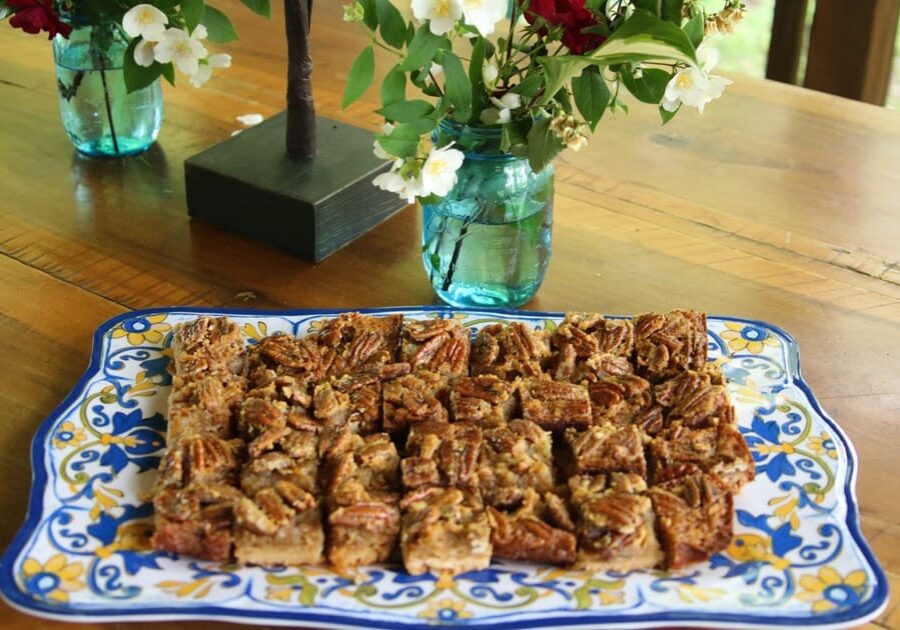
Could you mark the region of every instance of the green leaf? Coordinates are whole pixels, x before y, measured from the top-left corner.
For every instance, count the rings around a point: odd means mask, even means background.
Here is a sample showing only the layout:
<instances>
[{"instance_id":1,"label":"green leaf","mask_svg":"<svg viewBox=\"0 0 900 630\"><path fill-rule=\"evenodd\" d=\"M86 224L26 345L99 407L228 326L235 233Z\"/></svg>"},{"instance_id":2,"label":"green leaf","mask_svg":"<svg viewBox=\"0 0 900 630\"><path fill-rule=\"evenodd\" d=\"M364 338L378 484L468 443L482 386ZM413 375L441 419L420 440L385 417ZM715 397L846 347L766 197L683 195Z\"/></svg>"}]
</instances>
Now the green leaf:
<instances>
[{"instance_id":1,"label":"green leaf","mask_svg":"<svg viewBox=\"0 0 900 630\"><path fill-rule=\"evenodd\" d=\"M228 17L221 11L206 4L201 22L207 28L209 41L216 43L226 43L238 39L238 35L233 25Z\"/></svg>"},{"instance_id":2,"label":"green leaf","mask_svg":"<svg viewBox=\"0 0 900 630\"><path fill-rule=\"evenodd\" d=\"M528 124L530 121L526 119L521 121L512 121L503 125L501 133L501 151L507 153L518 154L526 147L527 143Z\"/></svg>"},{"instance_id":3,"label":"green leaf","mask_svg":"<svg viewBox=\"0 0 900 630\"><path fill-rule=\"evenodd\" d=\"M175 71L173 63L167 63L165 64L161 64L162 66L161 74L166 80L170 85L175 86Z\"/></svg>"},{"instance_id":4,"label":"green leaf","mask_svg":"<svg viewBox=\"0 0 900 630\"><path fill-rule=\"evenodd\" d=\"M595 61L587 57L577 56L564 56L541 57L537 60L543 68L546 85L545 92L539 104L545 104L554 98L558 92L585 68L592 65L598 65Z\"/></svg>"},{"instance_id":5,"label":"green leaf","mask_svg":"<svg viewBox=\"0 0 900 630\"><path fill-rule=\"evenodd\" d=\"M679 27L670 22L663 21L647 11L638 10L603 44L589 56L604 65L655 60L656 61L674 61L696 66L697 62L695 50L687 36Z\"/></svg>"},{"instance_id":6,"label":"green leaf","mask_svg":"<svg viewBox=\"0 0 900 630\"><path fill-rule=\"evenodd\" d=\"M185 21L185 25L191 33L202 20L204 12L204 0L183 0L180 11Z\"/></svg>"},{"instance_id":7,"label":"green leaf","mask_svg":"<svg viewBox=\"0 0 900 630\"><path fill-rule=\"evenodd\" d=\"M550 128L551 119L548 117L535 121L527 135L528 145L528 158L531 168L536 172L540 172L545 167L565 148L563 143Z\"/></svg>"},{"instance_id":8,"label":"green leaf","mask_svg":"<svg viewBox=\"0 0 900 630\"><path fill-rule=\"evenodd\" d=\"M424 24L416 33L412 41L409 45L406 58L399 65L400 69L406 72L422 68L431 63L439 48L450 48L449 40L445 38L436 36L431 33L428 24Z\"/></svg>"},{"instance_id":9,"label":"green leaf","mask_svg":"<svg viewBox=\"0 0 900 630\"><path fill-rule=\"evenodd\" d=\"M701 44L705 35L705 21L703 15L699 13L692 18L681 28L685 33L691 42L695 49Z\"/></svg>"},{"instance_id":10,"label":"green leaf","mask_svg":"<svg viewBox=\"0 0 900 630\"><path fill-rule=\"evenodd\" d=\"M244 5L253 12L263 17L270 18L271 16L271 9L269 0L240 0Z\"/></svg>"},{"instance_id":11,"label":"green leaf","mask_svg":"<svg viewBox=\"0 0 900 630\"><path fill-rule=\"evenodd\" d=\"M406 40L406 22L398 10L390 0L376 0L376 10L382 38L389 45L398 49L402 48Z\"/></svg>"},{"instance_id":12,"label":"green leaf","mask_svg":"<svg viewBox=\"0 0 900 630\"><path fill-rule=\"evenodd\" d=\"M8 17L12 14L12 10L1 1L0 2L0 20L6 19Z\"/></svg>"},{"instance_id":13,"label":"green leaf","mask_svg":"<svg viewBox=\"0 0 900 630\"><path fill-rule=\"evenodd\" d=\"M474 39L471 59L469 65L469 77L472 88L472 112L479 113L488 105L488 99L485 89L483 78L483 71L485 56L485 40L482 36Z\"/></svg>"},{"instance_id":14,"label":"green leaf","mask_svg":"<svg viewBox=\"0 0 900 630\"><path fill-rule=\"evenodd\" d=\"M600 68L593 66L586 67L581 75L572 80L573 97L578 110L590 126L593 131L602 117L610 101L610 91L604 79Z\"/></svg>"},{"instance_id":15,"label":"green leaf","mask_svg":"<svg viewBox=\"0 0 900 630\"><path fill-rule=\"evenodd\" d=\"M427 132L422 130L423 125L411 124L399 124L387 135L378 137L377 140L386 151L391 155L401 158L406 158L415 154L422 134ZM432 130L436 124L434 121L430 121Z\"/></svg>"},{"instance_id":16,"label":"green leaf","mask_svg":"<svg viewBox=\"0 0 900 630\"><path fill-rule=\"evenodd\" d=\"M459 58L450 51L445 51L443 55L443 64L445 79L445 94L454 109L453 118L461 123L468 122L472 114L472 85Z\"/></svg>"},{"instance_id":17,"label":"green leaf","mask_svg":"<svg viewBox=\"0 0 900 630\"><path fill-rule=\"evenodd\" d=\"M383 107L397 101L405 100L406 77L404 73L396 65L385 77L382 83L380 94Z\"/></svg>"},{"instance_id":18,"label":"green leaf","mask_svg":"<svg viewBox=\"0 0 900 630\"><path fill-rule=\"evenodd\" d=\"M378 26L378 19L376 5L376 0L358 0L364 10L364 16L363 23L370 29L374 31Z\"/></svg>"},{"instance_id":19,"label":"green leaf","mask_svg":"<svg viewBox=\"0 0 900 630\"><path fill-rule=\"evenodd\" d=\"M511 91L520 95L526 98L533 98L540 90L543 84L544 77L542 76L540 72L533 72L527 76L518 84L512 87Z\"/></svg>"},{"instance_id":20,"label":"green leaf","mask_svg":"<svg viewBox=\"0 0 900 630\"><path fill-rule=\"evenodd\" d=\"M373 45L369 45L357 56L352 65L349 72L342 102L342 108L346 108L361 97L372 83L374 76L374 70L375 62Z\"/></svg>"},{"instance_id":21,"label":"green leaf","mask_svg":"<svg viewBox=\"0 0 900 630\"><path fill-rule=\"evenodd\" d=\"M130 93L139 90L148 86L158 79L160 75L164 72L164 65L157 62L148 67L144 67L137 64L134 60L134 49L141 40L138 36L132 40L125 52L123 63L123 77L127 92ZM166 65L171 68L171 63Z\"/></svg>"},{"instance_id":22,"label":"green leaf","mask_svg":"<svg viewBox=\"0 0 900 630\"><path fill-rule=\"evenodd\" d=\"M431 104L423 100L411 100L407 101L396 101L385 106L377 112L389 121L403 123L410 122L427 117L433 113L435 109Z\"/></svg>"},{"instance_id":23,"label":"green leaf","mask_svg":"<svg viewBox=\"0 0 900 630\"><path fill-rule=\"evenodd\" d=\"M633 4L637 9L641 9L649 12L659 17L664 20L680 25L682 18L682 9L684 4L684 0L634 0Z\"/></svg>"},{"instance_id":24,"label":"green leaf","mask_svg":"<svg viewBox=\"0 0 900 630\"><path fill-rule=\"evenodd\" d=\"M619 76L627 89L640 101L651 104L659 104L662 100L667 86L672 77L670 73L664 70L649 68L650 69L643 69L641 78L635 78L633 74L626 69L621 72Z\"/></svg>"},{"instance_id":25,"label":"green leaf","mask_svg":"<svg viewBox=\"0 0 900 630\"><path fill-rule=\"evenodd\" d=\"M659 111L662 122L664 125L674 118L678 111L676 108L676 111L672 112L669 111L660 106Z\"/></svg>"}]
</instances>

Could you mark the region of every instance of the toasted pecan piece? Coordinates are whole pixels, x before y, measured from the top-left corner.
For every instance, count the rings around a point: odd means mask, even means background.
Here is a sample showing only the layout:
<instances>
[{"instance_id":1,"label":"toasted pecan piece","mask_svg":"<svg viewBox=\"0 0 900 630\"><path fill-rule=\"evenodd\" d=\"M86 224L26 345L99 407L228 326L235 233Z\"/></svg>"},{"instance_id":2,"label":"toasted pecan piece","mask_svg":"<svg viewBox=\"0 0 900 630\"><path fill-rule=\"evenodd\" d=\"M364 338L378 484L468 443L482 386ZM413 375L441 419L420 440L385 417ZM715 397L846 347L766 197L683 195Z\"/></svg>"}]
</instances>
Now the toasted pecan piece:
<instances>
[{"instance_id":1,"label":"toasted pecan piece","mask_svg":"<svg viewBox=\"0 0 900 630\"><path fill-rule=\"evenodd\" d=\"M488 515L491 526L491 540L495 557L511 560L549 563L554 564L570 564L575 560L576 540L572 533L553 524L554 518L559 519L559 514L554 515L547 506L548 500L530 488L524 496L522 504L516 510L506 511L493 507L488 507ZM558 496L548 493L555 508L559 510Z\"/></svg>"},{"instance_id":2,"label":"toasted pecan piece","mask_svg":"<svg viewBox=\"0 0 900 630\"><path fill-rule=\"evenodd\" d=\"M485 428L501 426L511 419L517 405L514 385L505 381L494 375L487 374L477 376L460 378L452 386L450 393L450 411L454 422L470 422Z\"/></svg>"},{"instance_id":3,"label":"toasted pecan piece","mask_svg":"<svg viewBox=\"0 0 900 630\"><path fill-rule=\"evenodd\" d=\"M441 400L446 397L448 382L446 377L435 372L419 371L385 382L383 388L383 422L384 430L393 433L400 431L418 423L438 421L447 422L448 414Z\"/></svg>"},{"instance_id":4,"label":"toasted pecan piece","mask_svg":"<svg viewBox=\"0 0 900 630\"><path fill-rule=\"evenodd\" d=\"M478 475L478 464L483 436L478 426L462 423L427 422L414 425L409 434L406 445L406 456L401 463L402 479L404 487L408 489L431 485L452 486L463 488L476 488L479 482Z\"/></svg>"},{"instance_id":5,"label":"toasted pecan piece","mask_svg":"<svg viewBox=\"0 0 900 630\"><path fill-rule=\"evenodd\" d=\"M523 380L519 387L524 418L531 421L548 430L557 430L569 427L586 428L591 424L591 415L590 400L586 388L580 385L537 378Z\"/></svg>"},{"instance_id":6,"label":"toasted pecan piece","mask_svg":"<svg viewBox=\"0 0 900 630\"><path fill-rule=\"evenodd\" d=\"M469 333L458 320L441 318L424 320L408 320L404 323L401 334L401 360L408 363L413 371L424 370L451 375L463 375L468 373L469 354L470 350Z\"/></svg>"},{"instance_id":7,"label":"toasted pecan piece","mask_svg":"<svg viewBox=\"0 0 900 630\"><path fill-rule=\"evenodd\" d=\"M635 320L635 359L638 372L653 383L675 376L685 370L703 370L707 361L707 336L706 315L702 312L683 310L674 310L668 313L647 313L637 316Z\"/></svg>"},{"instance_id":8,"label":"toasted pecan piece","mask_svg":"<svg viewBox=\"0 0 900 630\"><path fill-rule=\"evenodd\" d=\"M549 342L545 331L534 330L519 322L513 322L508 324L494 324L486 326L479 331L471 350L470 361L470 371L472 375L493 374L505 380L510 380L520 377L529 377L541 375L543 366L550 354Z\"/></svg>"},{"instance_id":9,"label":"toasted pecan piece","mask_svg":"<svg viewBox=\"0 0 900 630\"><path fill-rule=\"evenodd\" d=\"M554 488L551 434L532 422L523 420L515 420L504 426L484 431L484 437L479 465L479 484L484 501L489 505L506 508L512 508L521 504L529 488L542 494Z\"/></svg>"},{"instance_id":10,"label":"toasted pecan piece","mask_svg":"<svg viewBox=\"0 0 900 630\"><path fill-rule=\"evenodd\" d=\"M399 347L400 331L403 315L367 316L356 313L344 313L326 322L319 332L316 338L320 348L326 358L328 375L337 376L374 370L395 362Z\"/></svg>"},{"instance_id":11,"label":"toasted pecan piece","mask_svg":"<svg viewBox=\"0 0 900 630\"><path fill-rule=\"evenodd\" d=\"M725 423L698 429L692 429L679 423L675 423L650 441L648 451L650 478L655 483L664 478L672 478L673 471L686 464L691 464L707 472L716 474L730 491L737 492L755 476L755 467L752 456L744 438L733 424Z\"/></svg>"}]
</instances>

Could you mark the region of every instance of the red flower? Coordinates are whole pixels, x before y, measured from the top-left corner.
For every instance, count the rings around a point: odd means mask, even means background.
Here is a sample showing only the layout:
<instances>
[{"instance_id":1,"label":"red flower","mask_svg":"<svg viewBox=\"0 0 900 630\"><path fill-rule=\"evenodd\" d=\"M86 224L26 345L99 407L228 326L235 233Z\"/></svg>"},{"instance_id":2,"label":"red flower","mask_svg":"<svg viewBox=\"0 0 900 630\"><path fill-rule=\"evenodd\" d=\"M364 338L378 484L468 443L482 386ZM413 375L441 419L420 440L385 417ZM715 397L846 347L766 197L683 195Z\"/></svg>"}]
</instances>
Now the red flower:
<instances>
[{"instance_id":1,"label":"red flower","mask_svg":"<svg viewBox=\"0 0 900 630\"><path fill-rule=\"evenodd\" d=\"M582 33L583 29L599 24L599 18L585 7L585 0L531 0L525 16L528 21L533 24L537 16L541 17L551 25L564 27L562 42L571 53L580 55L595 49L606 40L606 36L594 33Z\"/></svg>"},{"instance_id":2,"label":"red flower","mask_svg":"<svg viewBox=\"0 0 900 630\"><path fill-rule=\"evenodd\" d=\"M51 0L8 0L6 5L14 11L14 15L9 19L10 25L31 34L36 34L43 30L49 33L50 40L58 33L67 39L72 29L71 25L61 21L58 14L54 11Z\"/></svg>"}]
</instances>

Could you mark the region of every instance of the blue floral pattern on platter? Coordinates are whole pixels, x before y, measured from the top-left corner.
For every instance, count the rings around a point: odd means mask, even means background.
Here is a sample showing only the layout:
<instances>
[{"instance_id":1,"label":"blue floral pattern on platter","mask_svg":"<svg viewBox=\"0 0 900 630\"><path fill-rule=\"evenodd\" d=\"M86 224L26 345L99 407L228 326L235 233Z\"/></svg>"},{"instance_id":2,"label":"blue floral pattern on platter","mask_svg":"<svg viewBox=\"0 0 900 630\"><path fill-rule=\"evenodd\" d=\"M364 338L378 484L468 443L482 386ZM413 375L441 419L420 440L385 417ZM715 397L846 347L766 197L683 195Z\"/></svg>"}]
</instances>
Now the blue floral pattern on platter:
<instances>
[{"instance_id":1,"label":"blue floral pattern on platter","mask_svg":"<svg viewBox=\"0 0 900 630\"><path fill-rule=\"evenodd\" d=\"M852 447L839 426L825 415L800 376L796 343L784 332L768 324L734 318L709 317L710 360L718 362L727 375L740 426L757 464L757 478L735 499L735 538L728 548L705 563L680 572L591 573L553 567L496 562L490 568L451 578L431 575L410 576L399 567L370 567L353 580L324 568L260 569L203 562L151 550L152 508L144 499L154 480L165 437L164 412L171 379L166 369L173 325L204 313L225 314L237 321L249 344L277 330L297 334L315 331L334 311L276 313L220 310L157 309L118 316L97 329L90 367L70 395L39 429L32 448L34 483L26 522L1 560L0 589L7 602L27 612L60 619L166 619L211 618L258 623L302 623L340 627L424 628L438 624L521 628L576 625L582 627L725 624L831 626L859 624L877 615L887 602L886 578L860 533L855 494L856 461ZM554 328L561 314L506 311L456 311L440 307L370 310L374 313L402 312L413 318L454 317L473 330L489 322L519 320L537 327Z\"/></svg>"}]
</instances>

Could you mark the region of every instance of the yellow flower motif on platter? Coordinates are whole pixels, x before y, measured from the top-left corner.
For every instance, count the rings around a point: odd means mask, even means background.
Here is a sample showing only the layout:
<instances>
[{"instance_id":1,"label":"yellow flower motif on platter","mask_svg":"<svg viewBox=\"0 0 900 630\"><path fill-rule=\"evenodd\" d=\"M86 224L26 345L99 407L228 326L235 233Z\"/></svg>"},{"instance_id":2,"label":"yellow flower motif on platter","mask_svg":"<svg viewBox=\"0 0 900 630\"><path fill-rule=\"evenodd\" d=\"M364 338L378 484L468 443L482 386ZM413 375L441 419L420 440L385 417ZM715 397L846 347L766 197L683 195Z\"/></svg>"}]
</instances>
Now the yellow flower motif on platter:
<instances>
[{"instance_id":1,"label":"yellow flower motif on platter","mask_svg":"<svg viewBox=\"0 0 900 630\"><path fill-rule=\"evenodd\" d=\"M113 339L125 338L130 345L136 346L146 344L158 344L162 342L166 333L171 330L172 326L164 321L168 314L158 314L156 315L138 316L124 321L115 327L110 334Z\"/></svg>"},{"instance_id":2,"label":"yellow flower motif on platter","mask_svg":"<svg viewBox=\"0 0 900 630\"><path fill-rule=\"evenodd\" d=\"M465 609L466 605L464 601L456 600L449 598L443 598L429 603L427 607L420 612L418 616L423 618L436 620L440 622L452 622L459 619L464 619L472 617L472 613Z\"/></svg>"},{"instance_id":3,"label":"yellow flower motif on platter","mask_svg":"<svg viewBox=\"0 0 900 630\"><path fill-rule=\"evenodd\" d=\"M799 529L799 519L797 513L797 509L799 505L799 499L793 495L787 494L772 498L768 502L769 506L777 506L773 511L773 515L785 522L789 522L792 530Z\"/></svg>"},{"instance_id":4,"label":"yellow flower motif on platter","mask_svg":"<svg viewBox=\"0 0 900 630\"><path fill-rule=\"evenodd\" d=\"M619 605L624 603L624 591L616 591L612 592L600 591L599 595L599 599L601 606Z\"/></svg>"},{"instance_id":5,"label":"yellow flower motif on platter","mask_svg":"<svg viewBox=\"0 0 900 630\"><path fill-rule=\"evenodd\" d=\"M757 444L751 449L764 456L774 453L780 453L782 452L789 455L795 453L795 449L793 444L785 442L776 445L774 444Z\"/></svg>"},{"instance_id":6,"label":"yellow flower motif on platter","mask_svg":"<svg viewBox=\"0 0 900 630\"><path fill-rule=\"evenodd\" d=\"M768 331L762 327L734 322L725 322L726 330L721 333L721 338L727 342L729 348L736 353L746 351L755 354L761 354L766 347L780 347L780 342L777 337L770 335Z\"/></svg>"},{"instance_id":7,"label":"yellow flower motif on platter","mask_svg":"<svg viewBox=\"0 0 900 630\"><path fill-rule=\"evenodd\" d=\"M725 590L717 588L705 588L689 584L677 585L676 589L679 599L688 604L697 603L706 603L715 599L722 597L726 594Z\"/></svg>"},{"instance_id":8,"label":"yellow flower motif on platter","mask_svg":"<svg viewBox=\"0 0 900 630\"><path fill-rule=\"evenodd\" d=\"M124 491L108 486L100 486L94 488L94 504L89 514L92 521L97 521L103 512L110 512L119 505L118 499L124 496Z\"/></svg>"},{"instance_id":9,"label":"yellow flower motif on platter","mask_svg":"<svg viewBox=\"0 0 900 630\"><path fill-rule=\"evenodd\" d=\"M67 563L67 558L62 552L53 556L43 564L34 558L30 557L25 560L22 566L22 574L25 590L33 596L38 598L61 603L68 602L69 594L84 589L84 583L78 579L84 572L84 566L79 563Z\"/></svg>"},{"instance_id":10,"label":"yellow flower motif on platter","mask_svg":"<svg viewBox=\"0 0 900 630\"><path fill-rule=\"evenodd\" d=\"M53 440L54 446L58 449L64 449L68 447L78 447L86 438L86 434L85 430L77 427L71 421L66 421L61 424L54 435Z\"/></svg>"},{"instance_id":11,"label":"yellow flower motif on platter","mask_svg":"<svg viewBox=\"0 0 900 630\"><path fill-rule=\"evenodd\" d=\"M813 453L819 456L824 455L832 459L838 459L838 454L835 443L827 432L823 432L818 436L809 437L808 447Z\"/></svg>"},{"instance_id":12,"label":"yellow flower motif on platter","mask_svg":"<svg viewBox=\"0 0 900 630\"><path fill-rule=\"evenodd\" d=\"M131 396L150 396L155 395L156 383L147 378L146 372L142 371L136 374L134 384L129 387L126 393Z\"/></svg>"},{"instance_id":13,"label":"yellow flower motif on platter","mask_svg":"<svg viewBox=\"0 0 900 630\"><path fill-rule=\"evenodd\" d=\"M153 525L148 522L129 522L118 527L115 541L109 545L103 546L96 549L95 554L101 558L107 558L117 551L148 551L152 549L150 541L153 531Z\"/></svg>"},{"instance_id":14,"label":"yellow flower motif on platter","mask_svg":"<svg viewBox=\"0 0 900 630\"><path fill-rule=\"evenodd\" d=\"M208 595L213 585L208 578L204 577L189 582L185 582L169 580L160 582L156 584L157 587L174 595L179 598L190 597L194 599L202 599Z\"/></svg>"},{"instance_id":15,"label":"yellow flower motif on platter","mask_svg":"<svg viewBox=\"0 0 900 630\"><path fill-rule=\"evenodd\" d=\"M812 612L823 613L839 609L851 608L857 605L865 592L867 584L867 574L862 570L853 570L844 577L835 569L829 566L820 567L817 575L805 575L800 577L799 584L802 590L796 597L802 601L811 603Z\"/></svg>"},{"instance_id":16,"label":"yellow flower motif on platter","mask_svg":"<svg viewBox=\"0 0 900 630\"><path fill-rule=\"evenodd\" d=\"M790 567L789 561L773 553L772 548L772 542L770 537L747 533L738 535L728 546L726 552L730 557L740 563L753 562L765 562L770 564L778 570L784 570Z\"/></svg>"},{"instance_id":17,"label":"yellow flower motif on platter","mask_svg":"<svg viewBox=\"0 0 900 630\"><path fill-rule=\"evenodd\" d=\"M259 321L256 326L249 323L245 324L241 329L242 333L247 337L255 341L258 341L268 335L268 327L265 322Z\"/></svg>"}]
</instances>

